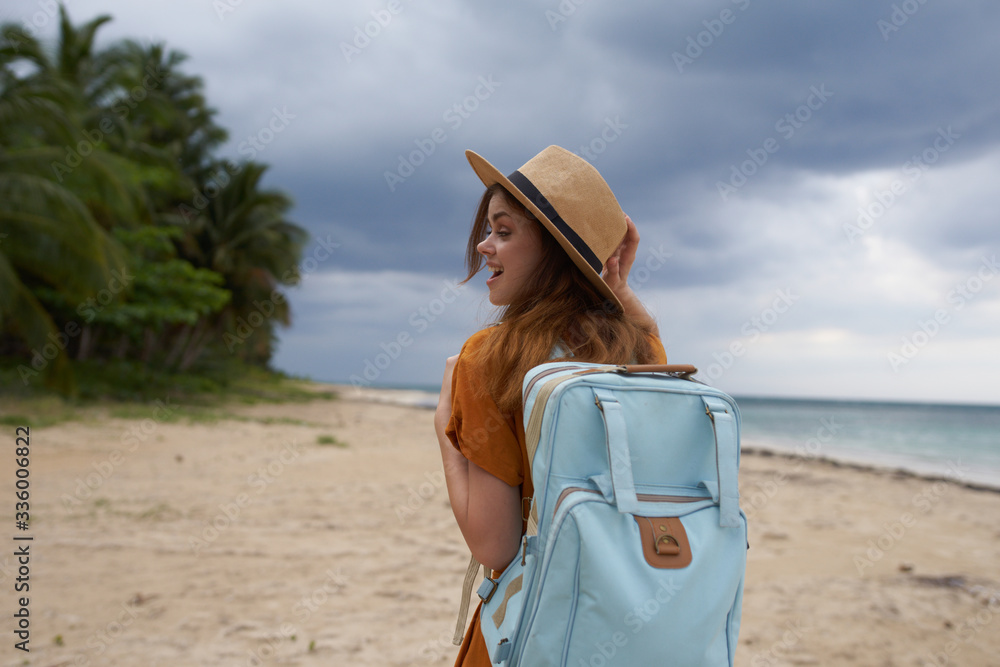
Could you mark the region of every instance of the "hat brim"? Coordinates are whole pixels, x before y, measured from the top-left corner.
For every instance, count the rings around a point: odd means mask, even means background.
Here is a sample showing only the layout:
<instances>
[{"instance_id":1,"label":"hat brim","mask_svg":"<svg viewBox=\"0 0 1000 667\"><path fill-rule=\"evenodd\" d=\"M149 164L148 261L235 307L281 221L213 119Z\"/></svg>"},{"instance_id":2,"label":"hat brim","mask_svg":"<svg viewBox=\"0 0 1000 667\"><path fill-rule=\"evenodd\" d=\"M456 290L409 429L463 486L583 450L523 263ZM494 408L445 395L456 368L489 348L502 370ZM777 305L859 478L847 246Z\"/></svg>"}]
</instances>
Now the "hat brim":
<instances>
[{"instance_id":1,"label":"hat brim","mask_svg":"<svg viewBox=\"0 0 1000 667\"><path fill-rule=\"evenodd\" d=\"M473 151L466 149L465 154L471 166L486 187L499 183L535 216L551 234L589 281L602 295L613 303L624 313L624 306L600 275L586 260L565 236L558 230L554 224L538 207L531 199L510 181L507 177L484 158Z\"/></svg>"}]
</instances>

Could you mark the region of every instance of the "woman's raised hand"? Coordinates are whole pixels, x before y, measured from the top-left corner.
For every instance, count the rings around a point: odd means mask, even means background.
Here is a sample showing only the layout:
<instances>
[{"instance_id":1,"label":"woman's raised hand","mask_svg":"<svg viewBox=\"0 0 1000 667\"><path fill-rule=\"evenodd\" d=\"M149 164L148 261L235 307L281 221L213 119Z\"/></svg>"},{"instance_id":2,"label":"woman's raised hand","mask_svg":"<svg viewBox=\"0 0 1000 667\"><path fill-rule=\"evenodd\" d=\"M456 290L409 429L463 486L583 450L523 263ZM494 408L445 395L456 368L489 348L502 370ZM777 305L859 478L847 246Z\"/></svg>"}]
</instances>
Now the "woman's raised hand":
<instances>
[{"instance_id":1,"label":"woman's raised hand","mask_svg":"<svg viewBox=\"0 0 1000 667\"><path fill-rule=\"evenodd\" d=\"M445 371L441 387L438 405L435 412L435 426L439 436L443 437L452 412L452 398L451 393L453 372L459 355L455 355L447 358L445 367Z\"/></svg>"},{"instance_id":2,"label":"woman's raised hand","mask_svg":"<svg viewBox=\"0 0 1000 667\"><path fill-rule=\"evenodd\" d=\"M656 321L644 307L627 282L630 271L636 257L640 237L637 228L630 218L626 215L627 230L624 239L612 255L606 262L602 277L615 295L621 302L624 307L625 313L652 327L654 332L658 332Z\"/></svg>"},{"instance_id":3,"label":"woman's raised hand","mask_svg":"<svg viewBox=\"0 0 1000 667\"><path fill-rule=\"evenodd\" d=\"M615 294L624 302L619 290L626 290L631 291L627 283L628 276L635 259L640 238L637 228L630 218L626 215L627 230L624 239L606 263L602 277Z\"/></svg>"}]
</instances>

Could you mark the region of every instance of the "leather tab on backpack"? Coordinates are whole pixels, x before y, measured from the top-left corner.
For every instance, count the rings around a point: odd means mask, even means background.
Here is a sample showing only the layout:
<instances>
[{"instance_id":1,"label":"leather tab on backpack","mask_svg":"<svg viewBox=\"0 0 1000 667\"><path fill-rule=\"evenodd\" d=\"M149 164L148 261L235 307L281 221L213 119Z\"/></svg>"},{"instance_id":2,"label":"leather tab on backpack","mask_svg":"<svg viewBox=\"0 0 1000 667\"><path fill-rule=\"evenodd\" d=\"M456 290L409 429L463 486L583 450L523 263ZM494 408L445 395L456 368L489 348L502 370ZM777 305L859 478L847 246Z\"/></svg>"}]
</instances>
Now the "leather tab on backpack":
<instances>
[{"instance_id":1,"label":"leather tab on backpack","mask_svg":"<svg viewBox=\"0 0 1000 667\"><path fill-rule=\"evenodd\" d=\"M669 534L663 534L658 537L654 545L654 548L657 554L663 556L674 556L679 555L681 551L679 543L676 538Z\"/></svg>"},{"instance_id":2,"label":"leather tab on backpack","mask_svg":"<svg viewBox=\"0 0 1000 667\"><path fill-rule=\"evenodd\" d=\"M679 518L675 517L645 517L635 516L641 538L643 554L647 562L653 567L659 569L677 569L684 568L692 562L692 554L686 532Z\"/></svg>"}]
</instances>

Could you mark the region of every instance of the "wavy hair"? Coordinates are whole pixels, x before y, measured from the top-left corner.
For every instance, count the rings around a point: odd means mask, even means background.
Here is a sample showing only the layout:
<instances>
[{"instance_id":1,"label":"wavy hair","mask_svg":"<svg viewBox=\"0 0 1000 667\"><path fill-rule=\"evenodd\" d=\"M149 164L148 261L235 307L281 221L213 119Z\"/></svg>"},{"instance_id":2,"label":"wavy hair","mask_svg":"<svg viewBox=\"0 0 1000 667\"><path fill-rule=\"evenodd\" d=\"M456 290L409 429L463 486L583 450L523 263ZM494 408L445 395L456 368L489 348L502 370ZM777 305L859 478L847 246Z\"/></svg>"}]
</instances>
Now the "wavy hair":
<instances>
[{"instance_id":1,"label":"wavy hair","mask_svg":"<svg viewBox=\"0 0 1000 667\"><path fill-rule=\"evenodd\" d=\"M466 248L467 283L483 268L483 258L476 248L486 236L488 206L494 194L504 196L508 204L540 228L543 248L538 270L525 284L511 302L498 311L495 326L488 329L487 338L478 349L474 364L483 370L484 387L503 413L514 414L522 408L522 378L532 367L550 360L569 360L610 364L651 363L654 359L651 329L628 316L613 302L602 296L573 262L556 240L529 210L498 183L488 187L480 200ZM563 356L552 358L553 351L558 345L567 353Z\"/></svg>"}]
</instances>

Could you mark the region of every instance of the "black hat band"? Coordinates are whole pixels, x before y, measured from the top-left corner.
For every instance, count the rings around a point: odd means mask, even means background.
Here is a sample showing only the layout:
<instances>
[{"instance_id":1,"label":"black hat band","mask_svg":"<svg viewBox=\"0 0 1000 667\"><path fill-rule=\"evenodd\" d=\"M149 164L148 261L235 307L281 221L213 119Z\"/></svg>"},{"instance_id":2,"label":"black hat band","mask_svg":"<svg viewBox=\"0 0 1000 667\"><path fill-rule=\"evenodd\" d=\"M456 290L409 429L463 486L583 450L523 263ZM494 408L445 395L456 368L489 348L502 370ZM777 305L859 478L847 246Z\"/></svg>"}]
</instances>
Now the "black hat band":
<instances>
[{"instance_id":1,"label":"black hat band","mask_svg":"<svg viewBox=\"0 0 1000 667\"><path fill-rule=\"evenodd\" d=\"M552 205L527 177L522 174L518 169L508 175L508 180L524 194L545 216L583 258L599 276L603 267L596 255L583 239L563 220Z\"/></svg>"}]
</instances>

